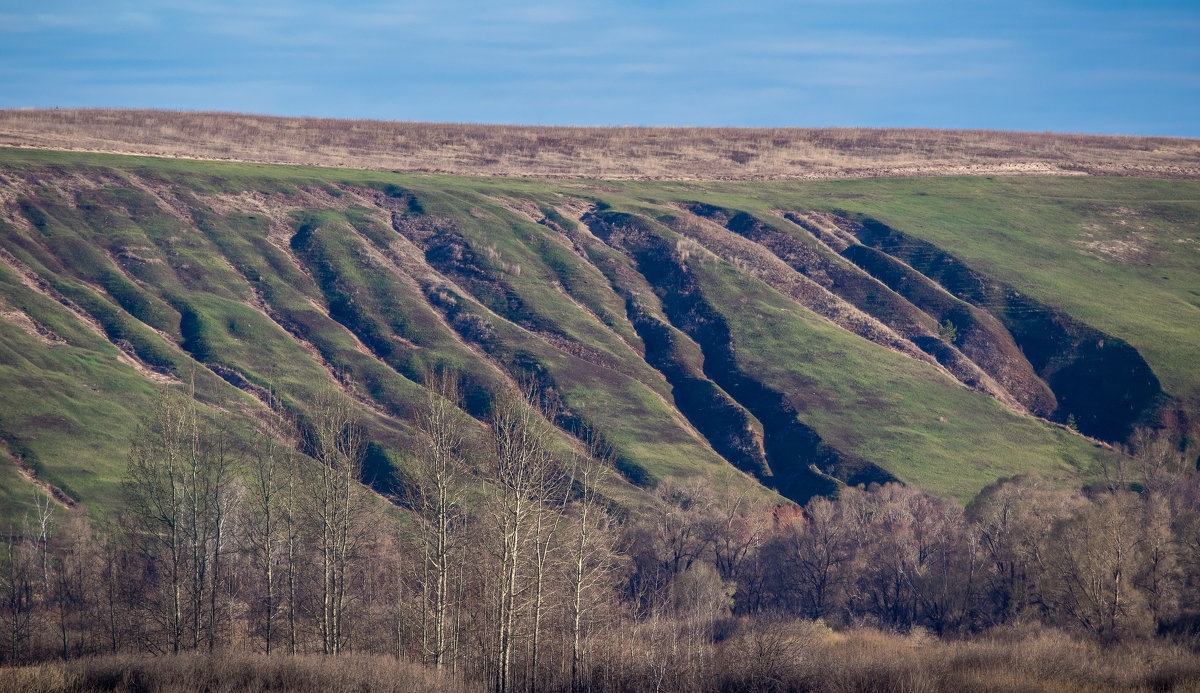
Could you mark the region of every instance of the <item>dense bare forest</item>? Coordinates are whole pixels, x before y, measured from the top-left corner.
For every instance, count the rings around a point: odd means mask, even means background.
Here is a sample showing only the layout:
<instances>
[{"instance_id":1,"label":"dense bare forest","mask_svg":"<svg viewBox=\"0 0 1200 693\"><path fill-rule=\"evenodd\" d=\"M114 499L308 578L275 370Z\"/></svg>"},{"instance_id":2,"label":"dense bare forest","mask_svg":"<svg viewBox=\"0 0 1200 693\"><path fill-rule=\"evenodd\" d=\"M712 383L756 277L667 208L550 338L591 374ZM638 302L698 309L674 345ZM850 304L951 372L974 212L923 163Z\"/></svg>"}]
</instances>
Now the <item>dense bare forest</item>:
<instances>
[{"instance_id":1,"label":"dense bare forest","mask_svg":"<svg viewBox=\"0 0 1200 693\"><path fill-rule=\"evenodd\" d=\"M557 446L533 386L496 402L483 435L459 425L457 379L435 372L419 423L429 442L390 504L358 483L371 448L347 401L331 390L301 418L279 403L249 450L181 390L166 391L131 444L124 508L98 518L39 499L38 512L7 528L0 564L3 661L11 666L54 661L60 664L1 670L0 685L19 690L193 690L370 688L396 690L482 688L501 692L547 690L1031 690L1029 686L1166 690L1200 683L1200 479L1188 441L1136 434L1128 465L1105 469L1104 482L1083 491L1064 490L1034 477L1003 478L965 508L898 484L853 488L797 506L761 506L699 486L659 485L654 510L634 514L614 505L602 491L612 461L601 444L568 451Z\"/></svg>"},{"instance_id":2,"label":"dense bare forest","mask_svg":"<svg viewBox=\"0 0 1200 693\"><path fill-rule=\"evenodd\" d=\"M965 175L1085 175L1200 178L1200 144L1188 138L1091 135L970 130L831 128L556 127L402 122L265 116L227 113L115 109L0 109L0 145L176 157L476 175L661 180L789 180Z\"/></svg>"}]
</instances>

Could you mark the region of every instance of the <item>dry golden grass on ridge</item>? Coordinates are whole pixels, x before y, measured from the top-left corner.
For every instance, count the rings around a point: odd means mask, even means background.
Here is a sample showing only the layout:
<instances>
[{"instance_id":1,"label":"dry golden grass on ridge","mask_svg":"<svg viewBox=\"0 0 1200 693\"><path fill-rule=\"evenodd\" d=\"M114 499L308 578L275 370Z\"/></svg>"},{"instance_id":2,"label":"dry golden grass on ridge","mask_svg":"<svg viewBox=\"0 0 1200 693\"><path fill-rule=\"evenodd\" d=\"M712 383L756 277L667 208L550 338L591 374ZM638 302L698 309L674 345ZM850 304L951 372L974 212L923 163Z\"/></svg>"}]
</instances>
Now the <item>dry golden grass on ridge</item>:
<instances>
[{"instance_id":1,"label":"dry golden grass on ridge","mask_svg":"<svg viewBox=\"0 0 1200 693\"><path fill-rule=\"evenodd\" d=\"M475 175L664 180L791 180L960 175L1086 175L1200 179L1200 139L961 130L836 128L716 128L558 127L425 123L260 116L230 113L100 109L28 110L0 110L0 146L8 146L190 158Z\"/></svg>"}]
</instances>

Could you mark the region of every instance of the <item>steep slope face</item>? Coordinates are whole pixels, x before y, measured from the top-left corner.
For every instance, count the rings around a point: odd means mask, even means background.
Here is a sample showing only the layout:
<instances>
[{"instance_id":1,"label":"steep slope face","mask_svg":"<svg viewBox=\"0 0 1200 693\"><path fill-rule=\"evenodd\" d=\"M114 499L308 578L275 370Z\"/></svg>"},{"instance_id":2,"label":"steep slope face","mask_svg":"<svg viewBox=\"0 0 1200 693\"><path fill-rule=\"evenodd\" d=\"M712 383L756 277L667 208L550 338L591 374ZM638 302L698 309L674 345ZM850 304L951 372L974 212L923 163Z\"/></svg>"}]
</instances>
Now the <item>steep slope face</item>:
<instances>
[{"instance_id":1,"label":"steep slope face","mask_svg":"<svg viewBox=\"0 0 1200 693\"><path fill-rule=\"evenodd\" d=\"M873 219L845 220L840 225L864 245L848 246L842 253L895 289L917 295L915 272L937 283L949 294L967 305L966 310L947 310L930 300L931 307L957 326L958 343L971 346L996 373L998 379L1033 405L1030 409L1063 421L1071 418L1085 434L1117 442L1127 437L1136 423L1144 421L1162 393L1159 381L1141 355L1124 341L1090 327L994 279L984 276L934 245L912 238ZM988 354L991 345L1020 346L1020 356L1011 349ZM1058 404L1044 401L1047 388Z\"/></svg>"},{"instance_id":2,"label":"steep slope face","mask_svg":"<svg viewBox=\"0 0 1200 693\"><path fill-rule=\"evenodd\" d=\"M610 490L620 502L637 502L640 487L695 478L736 493L765 486L797 501L850 484L896 479L964 500L998 476L1035 470L1076 484L1112 452L1039 416L1074 422L1085 433L1116 442L1164 409L1189 407L1163 394L1153 371L1130 344L980 271L955 254L859 212L840 212L802 188L558 184L178 162L6 152L0 190L0 428L11 464L0 481L8 505L20 503L21 472L83 501L107 502L114 495L132 430L159 385L194 380L198 395L248 435L271 393L299 411L322 388L339 387L358 402L374 443L370 478L383 493L402 487L405 463L423 444L413 425L429 370L447 367L464 376L464 414L485 424L496 392L521 380L537 386L566 447L595 437L612 445L623 481Z\"/></svg>"}]
</instances>

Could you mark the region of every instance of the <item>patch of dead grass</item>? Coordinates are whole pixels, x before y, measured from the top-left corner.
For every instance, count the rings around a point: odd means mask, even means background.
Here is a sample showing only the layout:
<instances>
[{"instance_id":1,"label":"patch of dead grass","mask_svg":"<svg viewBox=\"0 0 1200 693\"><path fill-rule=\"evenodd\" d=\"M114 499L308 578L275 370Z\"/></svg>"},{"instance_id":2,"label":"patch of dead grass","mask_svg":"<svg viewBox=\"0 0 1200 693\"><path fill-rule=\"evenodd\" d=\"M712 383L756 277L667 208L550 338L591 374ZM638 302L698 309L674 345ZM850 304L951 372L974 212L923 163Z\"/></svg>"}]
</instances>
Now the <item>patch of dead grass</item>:
<instances>
[{"instance_id":1,"label":"patch of dead grass","mask_svg":"<svg viewBox=\"0 0 1200 693\"><path fill-rule=\"evenodd\" d=\"M189 158L474 175L655 180L808 180L918 176L1083 175L1200 178L1200 139L927 129L791 128L556 127L430 123L278 117L226 113L104 109L0 110L0 146L7 146Z\"/></svg>"}]
</instances>

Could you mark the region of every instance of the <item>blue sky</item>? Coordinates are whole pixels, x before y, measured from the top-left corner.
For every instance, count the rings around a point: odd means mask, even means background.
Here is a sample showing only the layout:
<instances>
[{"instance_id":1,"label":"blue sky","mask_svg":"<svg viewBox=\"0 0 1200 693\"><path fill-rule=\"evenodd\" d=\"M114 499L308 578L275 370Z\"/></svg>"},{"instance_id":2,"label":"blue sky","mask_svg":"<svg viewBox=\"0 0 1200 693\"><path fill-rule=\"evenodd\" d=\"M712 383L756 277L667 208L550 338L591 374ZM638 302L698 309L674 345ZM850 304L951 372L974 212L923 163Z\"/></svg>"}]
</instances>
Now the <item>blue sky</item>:
<instances>
[{"instance_id":1,"label":"blue sky","mask_svg":"<svg viewBox=\"0 0 1200 693\"><path fill-rule=\"evenodd\" d=\"M586 125L909 126L1200 136L1200 2L1076 0L945 1L855 0L708 2L617 0L559 3L447 0L314 2L309 0L87 0L0 0L0 107L142 107L430 121Z\"/></svg>"}]
</instances>

